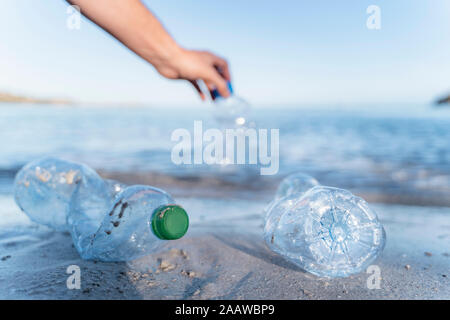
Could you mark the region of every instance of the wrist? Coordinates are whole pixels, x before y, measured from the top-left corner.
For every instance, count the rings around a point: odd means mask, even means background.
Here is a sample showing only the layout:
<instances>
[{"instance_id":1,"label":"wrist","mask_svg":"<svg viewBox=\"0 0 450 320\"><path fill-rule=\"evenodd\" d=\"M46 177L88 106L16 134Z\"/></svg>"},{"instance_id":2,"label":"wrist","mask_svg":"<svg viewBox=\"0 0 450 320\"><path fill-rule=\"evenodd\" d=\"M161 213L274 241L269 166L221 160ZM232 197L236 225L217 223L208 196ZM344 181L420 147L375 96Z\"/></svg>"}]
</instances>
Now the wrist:
<instances>
[{"instance_id":1,"label":"wrist","mask_svg":"<svg viewBox=\"0 0 450 320\"><path fill-rule=\"evenodd\" d=\"M143 58L150 63L157 69L170 66L174 64L173 62L178 60L177 59L184 54L184 49L179 46L176 42L171 39L164 42L156 42L158 45L154 45L154 41L150 42L144 51Z\"/></svg>"}]
</instances>

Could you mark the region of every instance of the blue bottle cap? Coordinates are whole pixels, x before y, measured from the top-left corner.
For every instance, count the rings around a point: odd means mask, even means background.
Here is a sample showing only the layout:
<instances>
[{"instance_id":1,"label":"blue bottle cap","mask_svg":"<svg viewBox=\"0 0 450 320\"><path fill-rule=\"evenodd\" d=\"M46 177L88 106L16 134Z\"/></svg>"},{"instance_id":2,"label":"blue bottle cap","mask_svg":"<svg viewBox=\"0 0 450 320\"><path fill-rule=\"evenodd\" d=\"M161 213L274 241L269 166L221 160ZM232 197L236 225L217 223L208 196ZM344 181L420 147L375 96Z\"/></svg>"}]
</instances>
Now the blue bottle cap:
<instances>
[{"instance_id":1,"label":"blue bottle cap","mask_svg":"<svg viewBox=\"0 0 450 320\"><path fill-rule=\"evenodd\" d=\"M214 100L215 99L221 97L222 97L217 89L215 89L211 91L211 94ZM232 86L231 81L227 81L227 85L231 95L233 94L233 90Z\"/></svg>"}]
</instances>

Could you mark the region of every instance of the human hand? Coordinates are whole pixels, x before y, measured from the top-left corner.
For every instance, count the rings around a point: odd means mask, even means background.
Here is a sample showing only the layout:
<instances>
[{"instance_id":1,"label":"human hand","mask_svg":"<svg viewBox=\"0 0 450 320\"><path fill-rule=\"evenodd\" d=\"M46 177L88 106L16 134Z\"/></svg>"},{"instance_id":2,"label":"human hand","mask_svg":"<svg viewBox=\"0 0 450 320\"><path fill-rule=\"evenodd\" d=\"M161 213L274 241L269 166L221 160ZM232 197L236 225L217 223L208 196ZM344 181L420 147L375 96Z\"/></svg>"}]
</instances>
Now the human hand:
<instances>
[{"instance_id":1,"label":"human hand","mask_svg":"<svg viewBox=\"0 0 450 320\"><path fill-rule=\"evenodd\" d=\"M83 14L88 18L110 33L131 50L154 66L161 75L170 79L184 79L189 81L197 91L202 99L206 98L199 85L199 80L204 82L210 92L216 88L222 97L228 97L230 93L226 82L231 80L227 62L223 59L212 53L205 51L187 50L180 47L169 34L158 20L146 7L140 0L129 0L125 1L117 0L67 0L70 4L79 6Z\"/></svg>"},{"instance_id":2,"label":"human hand","mask_svg":"<svg viewBox=\"0 0 450 320\"><path fill-rule=\"evenodd\" d=\"M201 89L198 82L199 80L203 81L210 92L214 89L218 90L221 96L225 97L229 97L230 93L227 84L231 79L227 61L211 52L181 49L176 53L159 61L161 63L154 63L156 70L163 76L170 79L183 79L189 81L194 87L199 94L202 100L206 98L205 94Z\"/></svg>"}]
</instances>

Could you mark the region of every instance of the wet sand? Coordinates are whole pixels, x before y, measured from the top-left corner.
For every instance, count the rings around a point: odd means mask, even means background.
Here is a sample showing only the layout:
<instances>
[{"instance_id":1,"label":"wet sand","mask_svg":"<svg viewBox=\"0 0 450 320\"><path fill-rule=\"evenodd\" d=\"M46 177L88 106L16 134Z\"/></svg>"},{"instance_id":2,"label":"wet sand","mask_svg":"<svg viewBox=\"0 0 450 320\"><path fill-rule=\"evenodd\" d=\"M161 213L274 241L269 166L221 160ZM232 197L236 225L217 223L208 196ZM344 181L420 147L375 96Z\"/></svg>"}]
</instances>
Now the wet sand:
<instances>
[{"instance_id":1,"label":"wet sand","mask_svg":"<svg viewBox=\"0 0 450 320\"><path fill-rule=\"evenodd\" d=\"M176 198L191 213L191 227L186 238L169 243L162 251L128 263L106 263L81 260L72 245L70 236L32 223L15 205L11 196L0 196L1 215L0 232L0 298L5 299L450 299L450 207L425 207L373 204L385 227L387 234L386 248L375 264L380 267L381 275L380 289L369 289L366 284L370 274L363 273L342 279L322 279L307 273L268 250L262 239L262 223L261 210L264 204L260 201L240 199L221 199L192 197ZM67 290L66 282L69 275L65 272L69 265L78 265L81 269L81 290Z\"/></svg>"}]
</instances>

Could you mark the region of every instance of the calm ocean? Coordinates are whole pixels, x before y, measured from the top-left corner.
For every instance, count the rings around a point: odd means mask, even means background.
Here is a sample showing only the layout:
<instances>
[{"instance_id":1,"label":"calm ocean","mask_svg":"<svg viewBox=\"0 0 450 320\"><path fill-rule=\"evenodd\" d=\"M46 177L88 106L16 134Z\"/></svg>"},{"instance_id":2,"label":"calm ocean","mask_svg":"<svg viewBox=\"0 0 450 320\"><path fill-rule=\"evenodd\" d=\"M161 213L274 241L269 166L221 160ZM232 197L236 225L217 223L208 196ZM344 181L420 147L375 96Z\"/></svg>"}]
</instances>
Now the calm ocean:
<instances>
[{"instance_id":1,"label":"calm ocean","mask_svg":"<svg viewBox=\"0 0 450 320\"><path fill-rule=\"evenodd\" d=\"M288 108L254 109L251 118L261 128L280 128L280 169L278 174L272 178L275 185L282 176L295 171L303 171L316 177L324 184L351 189L362 194L377 194L376 199L395 201L396 196L405 196L410 199L420 198L428 205L450 205L450 109L435 109L429 106L417 107L412 112L409 108L396 109L376 107L344 110L316 108ZM172 131L178 128L185 128L192 131L194 120L203 120L205 129L216 127L208 105L198 108L151 108L61 107L38 105L34 106L1 104L0 112L0 193L7 194L11 192L12 179L19 168L27 162L41 156L52 155L83 162L106 172L153 172L170 177L222 177L233 174L238 181L258 176L260 171L247 167L238 168L231 173L206 165L177 166L171 162L171 149L176 143L170 140Z\"/></svg>"}]
</instances>

